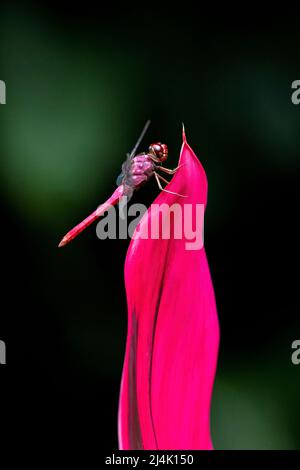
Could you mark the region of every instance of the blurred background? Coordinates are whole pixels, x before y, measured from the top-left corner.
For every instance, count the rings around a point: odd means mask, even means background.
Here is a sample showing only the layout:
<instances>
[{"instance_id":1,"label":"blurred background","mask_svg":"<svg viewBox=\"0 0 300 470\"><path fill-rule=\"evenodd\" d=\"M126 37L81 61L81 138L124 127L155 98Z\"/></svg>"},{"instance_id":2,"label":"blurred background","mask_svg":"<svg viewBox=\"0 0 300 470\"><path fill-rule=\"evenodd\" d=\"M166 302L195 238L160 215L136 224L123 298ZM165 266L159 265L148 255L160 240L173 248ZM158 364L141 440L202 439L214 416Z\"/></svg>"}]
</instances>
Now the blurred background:
<instances>
[{"instance_id":1,"label":"blurred background","mask_svg":"<svg viewBox=\"0 0 300 470\"><path fill-rule=\"evenodd\" d=\"M109 7L69 6L65 3L0 2L0 77L7 85L7 104L0 107L0 185L2 208L2 306L0 320L0 337L7 345L7 366L1 368L1 403L16 432L27 435L29 422L42 436L50 429L55 429L55 438L74 435L94 437L106 452L117 448L117 413L119 388L126 337L127 317L123 272L128 240L98 240L93 226L62 251L56 248L61 237L110 195L126 153L131 150L145 121L150 118L153 124L143 144L158 140L169 144L170 166L175 168L181 145L181 121L185 123L188 140L207 171L209 188L205 235L205 243L215 288L221 331L221 345L212 408L212 435L216 449L300 449L300 367L291 363L291 343L300 337L297 228L300 160L300 107L291 103L291 82L300 78L299 55L300 32L296 12L259 14L245 10L237 17L226 11L215 14L190 8L167 10L150 3L135 6ZM159 190L152 181L134 196L133 202L151 203Z\"/></svg>"}]
</instances>

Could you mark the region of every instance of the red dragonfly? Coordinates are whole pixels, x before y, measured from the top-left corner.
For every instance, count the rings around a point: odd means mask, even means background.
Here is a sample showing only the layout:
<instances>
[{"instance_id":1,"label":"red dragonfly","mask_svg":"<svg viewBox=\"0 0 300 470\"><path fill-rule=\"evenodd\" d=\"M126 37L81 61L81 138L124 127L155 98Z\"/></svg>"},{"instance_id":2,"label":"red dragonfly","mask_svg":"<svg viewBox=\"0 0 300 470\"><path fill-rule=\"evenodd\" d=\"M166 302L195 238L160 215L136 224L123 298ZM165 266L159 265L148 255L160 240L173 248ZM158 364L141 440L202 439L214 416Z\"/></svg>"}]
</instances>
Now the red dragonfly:
<instances>
[{"instance_id":1,"label":"red dragonfly","mask_svg":"<svg viewBox=\"0 0 300 470\"><path fill-rule=\"evenodd\" d=\"M167 184L170 183L157 172L161 171L172 176L180 166L174 169L169 169L162 166L162 163L168 159L168 146L159 142L154 143L149 146L148 152L140 153L136 155L136 152L150 124L150 120L148 120L145 125L131 153L127 154L127 158L122 167L122 171L117 180L117 188L108 200L102 204L91 214L67 233L60 242L58 246L62 247L70 242L86 228L103 214L110 207L115 205L125 197L127 202L135 190L138 189L154 175L157 182L159 189L166 192L184 197L184 196L165 189L161 186L161 181Z\"/></svg>"}]
</instances>

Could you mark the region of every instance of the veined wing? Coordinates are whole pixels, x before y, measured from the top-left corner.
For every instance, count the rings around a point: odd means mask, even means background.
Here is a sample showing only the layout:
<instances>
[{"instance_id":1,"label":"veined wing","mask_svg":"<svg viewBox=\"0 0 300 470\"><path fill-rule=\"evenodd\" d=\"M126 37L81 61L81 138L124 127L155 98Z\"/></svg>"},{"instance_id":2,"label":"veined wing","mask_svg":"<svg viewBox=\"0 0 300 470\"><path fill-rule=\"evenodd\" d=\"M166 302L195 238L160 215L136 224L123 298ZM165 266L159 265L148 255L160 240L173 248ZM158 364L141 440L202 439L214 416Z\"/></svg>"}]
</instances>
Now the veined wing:
<instances>
[{"instance_id":1,"label":"veined wing","mask_svg":"<svg viewBox=\"0 0 300 470\"><path fill-rule=\"evenodd\" d=\"M136 143L131 152L132 153L127 153L127 158L123 164L122 165L122 171L120 175L118 177L116 181L117 186L121 185L123 183L124 177L128 174L130 167L131 163L131 159L135 156L137 150L147 130L151 122L152 121L148 120L145 125Z\"/></svg>"},{"instance_id":2,"label":"veined wing","mask_svg":"<svg viewBox=\"0 0 300 470\"><path fill-rule=\"evenodd\" d=\"M122 171L117 178L116 182L117 186L120 186L123 182L124 177L128 174L130 167L132 157L131 154L127 153L127 157L123 164L122 165Z\"/></svg>"}]
</instances>

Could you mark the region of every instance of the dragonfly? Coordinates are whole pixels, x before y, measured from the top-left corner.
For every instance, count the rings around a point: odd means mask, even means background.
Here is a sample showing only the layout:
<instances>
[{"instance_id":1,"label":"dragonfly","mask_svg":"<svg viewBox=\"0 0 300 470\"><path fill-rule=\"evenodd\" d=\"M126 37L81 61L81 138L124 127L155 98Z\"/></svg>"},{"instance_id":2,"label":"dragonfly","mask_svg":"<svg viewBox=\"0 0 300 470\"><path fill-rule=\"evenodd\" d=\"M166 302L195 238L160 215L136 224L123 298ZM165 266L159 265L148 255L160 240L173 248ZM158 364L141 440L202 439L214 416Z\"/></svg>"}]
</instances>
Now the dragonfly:
<instances>
[{"instance_id":1,"label":"dragonfly","mask_svg":"<svg viewBox=\"0 0 300 470\"><path fill-rule=\"evenodd\" d=\"M117 180L117 188L110 197L86 218L72 229L63 237L58 246L61 247L65 246L81 233L86 228L90 225L112 206L125 200L127 203L134 192L147 182L154 176L160 190L183 197L185 196L168 190L163 187L161 182L166 184L170 183L159 173L162 172L169 175L174 175L181 165L178 166L174 169L167 168L161 165L168 159L168 149L167 145L160 142L152 143L149 147L147 152L137 153L138 148L147 131L151 121L148 119L135 145L130 153L128 153L125 161L122 165L122 171Z\"/></svg>"}]
</instances>

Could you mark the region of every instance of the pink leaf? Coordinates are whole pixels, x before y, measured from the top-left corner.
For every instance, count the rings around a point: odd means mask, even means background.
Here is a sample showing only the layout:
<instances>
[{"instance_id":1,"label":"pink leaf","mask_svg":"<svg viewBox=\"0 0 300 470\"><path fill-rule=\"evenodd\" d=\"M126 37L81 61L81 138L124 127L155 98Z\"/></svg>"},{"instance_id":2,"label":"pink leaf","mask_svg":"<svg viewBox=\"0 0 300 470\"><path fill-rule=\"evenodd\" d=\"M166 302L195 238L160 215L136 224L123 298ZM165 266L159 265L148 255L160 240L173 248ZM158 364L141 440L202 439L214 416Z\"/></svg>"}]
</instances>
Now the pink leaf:
<instances>
[{"instance_id":1,"label":"pink leaf","mask_svg":"<svg viewBox=\"0 0 300 470\"><path fill-rule=\"evenodd\" d=\"M219 328L213 288L204 247L195 250L187 249L187 238L177 239L143 239L149 224L153 223L153 204L142 219L130 244L125 264L125 278L128 308L128 331L119 402L119 445L122 450L145 449L212 449L210 430L210 403L216 367L219 341ZM189 145L183 132L183 142L179 162L181 166L166 189L188 197L161 192L154 203L179 204L183 211L185 204L190 204L194 215L198 203L206 205L207 193L207 180L205 171ZM171 225L173 229L178 222L175 217Z\"/></svg>"}]
</instances>

